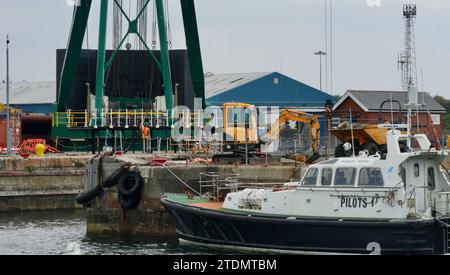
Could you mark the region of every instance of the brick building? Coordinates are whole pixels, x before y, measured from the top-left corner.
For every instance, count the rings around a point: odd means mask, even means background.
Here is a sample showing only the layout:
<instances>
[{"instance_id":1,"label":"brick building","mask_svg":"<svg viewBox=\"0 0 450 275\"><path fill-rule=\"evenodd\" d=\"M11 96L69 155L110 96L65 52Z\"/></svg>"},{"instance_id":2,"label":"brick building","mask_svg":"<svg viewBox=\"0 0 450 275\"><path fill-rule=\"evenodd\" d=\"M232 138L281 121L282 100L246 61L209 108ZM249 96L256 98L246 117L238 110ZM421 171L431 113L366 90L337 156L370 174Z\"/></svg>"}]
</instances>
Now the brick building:
<instances>
[{"instance_id":1,"label":"brick building","mask_svg":"<svg viewBox=\"0 0 450 275\"><path fill-rule=\"evenodd\" d=\"M362 91L348 90L345 94L333 107L333 117L336 122L349 121L351 112L353 122L365 124L378 124L380 120L389 121L396 123L407 123L406 111L407 93L396 91ZM412 125L415 132L425 133L429 137L430 141L435 141L437 134L442 144L444 140L443 133L442 115L446 113L445 107L443 107L427 93L420 92L419 95L419 102L425 104L413 112L412 121ZM400 110L398 102L391 103L390 101L384 104L383 108L380 113L381 104L385 101L390 99L400 102L403 114L399 114Z\"/></svg>"}]
</instances>

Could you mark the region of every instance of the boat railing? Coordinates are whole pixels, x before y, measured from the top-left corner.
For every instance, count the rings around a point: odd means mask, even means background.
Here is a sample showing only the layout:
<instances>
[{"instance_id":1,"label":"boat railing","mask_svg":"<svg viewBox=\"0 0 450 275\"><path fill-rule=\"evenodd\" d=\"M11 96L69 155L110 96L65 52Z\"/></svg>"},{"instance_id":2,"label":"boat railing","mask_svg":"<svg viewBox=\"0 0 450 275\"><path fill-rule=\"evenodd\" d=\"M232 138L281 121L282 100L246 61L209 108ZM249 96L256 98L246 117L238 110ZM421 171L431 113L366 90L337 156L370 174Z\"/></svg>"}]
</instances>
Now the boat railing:
<instances>
[{"instance_id":1,"label":"boat railing","mask_svg":"<svg viewBox=\"0 0 450 275\"><path fill-rule=\"evenodd\" d=\"M210 172L205 173L201 173L199 182L200 188L200 192L203 196L207 197L218 198L218 199L222 198L229 192L237 192L246 189L263 189L279 187L281 185L283 185L291 180L287 179L273 178L262 177L254 176L256 177L243 176L239 174L220 173Z\"/></svg>"},{"instance_id":2,"label":"boat railing","mask_svg":"<svg viewBox=\"0 0 450 275\"><path fill-rule=\"evenodd\" d=\"M442 192L435 194L435 195L433 199L433 207L436 217L441 218L450 218L450 192Z\"/></svg>"},{"instance_id":3,"label":"boat railing","mask_svg":"<svg viewBox=\"0 0 450 275\"><path fill-rule=\"evenodd\" d=\"M200 193L202 196L220 199L223 197L223 191L235 192L239 189L237 187L239 174L220 173L210 172L205 173L200 173L200 179L199 183L200 187Z\"/></svg>"}]
</instances>

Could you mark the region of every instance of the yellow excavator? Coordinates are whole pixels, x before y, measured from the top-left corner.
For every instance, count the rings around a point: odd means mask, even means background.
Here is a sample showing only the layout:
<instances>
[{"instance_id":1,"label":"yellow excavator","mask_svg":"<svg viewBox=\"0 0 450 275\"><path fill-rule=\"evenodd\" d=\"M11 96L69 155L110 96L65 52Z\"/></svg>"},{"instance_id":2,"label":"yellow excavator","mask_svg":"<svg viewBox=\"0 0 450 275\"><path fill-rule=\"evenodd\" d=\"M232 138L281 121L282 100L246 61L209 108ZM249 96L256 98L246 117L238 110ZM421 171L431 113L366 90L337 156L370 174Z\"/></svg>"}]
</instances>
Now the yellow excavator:
<instances>
[{"instance_id":1,"label":"yellow excavator","mask_svg":"<svg viewBox=\"0 0 450 275\"><path fill-rule=\"evenodd\" d=\"M285 124L291 121L298 122L310 125L312 156L306 157L303 155L294 157L300 160L302 159L308 163L316 161L320 156L319 152L320 144L320 124L317 115L287 109L283 110L270 129L269 128L264 136L265 143L261 140L264 138L259 137L258 131L256 106L243 103L226 103L224 106L224 131L226 143L226 147L230 150L236 150L236 146L243 147L241 146L247 144L252 150L264 144L269 145L280 138L281 127Z\"/></svg>"},{"instance_id":2,"label":"yellow excavator","mask_svg":"<svg viewBox=\"0 0 450 275\"><path fill-rule=\"evenodd\" d=\"M305 159L306 162L311 163L315 161L320 158L319 150L320 148L320 124L317 115L310 114L298 111L290 110L283 110L274 125L268 130L267 135L269 138L268 144L279 138L282 125L287 123L291 121L298 122L310 125L311 145L312 155ZM303 158L303 155L297 157Z\"/></svg>"}]
</instances>

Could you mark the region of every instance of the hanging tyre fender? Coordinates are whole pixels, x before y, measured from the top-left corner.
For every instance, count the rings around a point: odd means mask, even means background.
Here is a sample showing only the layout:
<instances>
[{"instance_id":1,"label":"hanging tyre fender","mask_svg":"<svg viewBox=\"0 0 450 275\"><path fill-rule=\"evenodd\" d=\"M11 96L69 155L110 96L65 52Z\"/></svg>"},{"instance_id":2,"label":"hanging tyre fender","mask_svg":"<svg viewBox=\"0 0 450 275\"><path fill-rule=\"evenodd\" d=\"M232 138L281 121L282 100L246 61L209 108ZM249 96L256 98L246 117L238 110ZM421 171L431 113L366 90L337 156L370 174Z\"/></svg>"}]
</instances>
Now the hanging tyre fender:
<instances>
[{"instance_id":1,"label":"hanging tyre fender","mask_svg":"<svg viewBox=\"0 0 450 275\"><path fill-rule=\"evenodd\" d=\"M102 183L102 186L105 188L111 188L118 184L119 181L121 176L127 171L128 171L128 168L126 167L121 167L121 168L114 172L107 180Z\"/></svg>"},{"instance_id":2,"label":"hanging tyre fender","mask_svg":"<svg viewBox=\"0 0 450 275\"><path fill-rule=\"evenodd\" d=\"M79 194L76 198L76 202L81 205L82 205L86 204L103 194L103 190L102 186L98 185L93 189Z\"/></svg>"},{"instance_id":3,"label":"hanging tyre fender","mask_svg":"<svg viewBox=\"0 0 450 275\"><path fill-rule=\"evenodd\" d=\"M128 171L123 173L120 177L118 181L117 186L119 193L120 193L125 196L132 196L138 194L140 195L144 182L144 181L140 174L136 172L135 172Z\"/></svg>"},{"instance_id":4,"label":"hanging tyre fender","mask_svg":"<svg viewBox=\"0 0 450 275\"><path fill-rule=\"evenodd\" d=\"M119 192L118 195L118 199L119 203L123 209L130 210L134 210L138 207L141 200L141 198L140 194L133 195L129 196L123 195L123 194Z\"/></svg>"}]
</instances>

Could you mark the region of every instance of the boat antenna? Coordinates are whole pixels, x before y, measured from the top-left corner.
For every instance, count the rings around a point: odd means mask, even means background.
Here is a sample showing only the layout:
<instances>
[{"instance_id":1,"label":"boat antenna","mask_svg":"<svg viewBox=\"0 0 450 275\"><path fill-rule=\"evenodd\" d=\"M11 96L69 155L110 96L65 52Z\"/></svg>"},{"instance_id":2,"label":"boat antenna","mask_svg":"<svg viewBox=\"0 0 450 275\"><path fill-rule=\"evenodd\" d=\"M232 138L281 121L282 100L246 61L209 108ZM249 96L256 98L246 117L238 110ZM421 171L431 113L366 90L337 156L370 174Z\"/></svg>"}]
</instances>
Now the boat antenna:
<instances>
[{"instance_id":1,"label":"boat antenna","mask_svg":"<svg viewBox=\"0 0 450 275\"><path fill-rule=\"evenodd\" d=\"M391 114L391 124L394 124L394 120L393 107L393 95L391 92L390 98Z\"/></svg>"},{"instance_id":2,"label":"boat antenna","mask_svg":"<svg viewBox=\"0 0 450 275\"><path fill-rule=\"evenodd\" d=\"M353 123L352 113L352 109L350 107L350 121L351 131L352 145L352 149L353 157L355 157L355 153L354 138Z\"/></svg>"}]
</instances>

